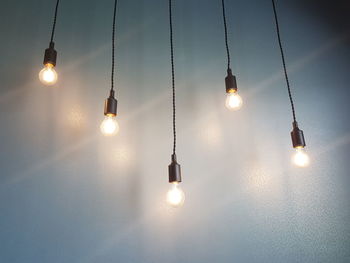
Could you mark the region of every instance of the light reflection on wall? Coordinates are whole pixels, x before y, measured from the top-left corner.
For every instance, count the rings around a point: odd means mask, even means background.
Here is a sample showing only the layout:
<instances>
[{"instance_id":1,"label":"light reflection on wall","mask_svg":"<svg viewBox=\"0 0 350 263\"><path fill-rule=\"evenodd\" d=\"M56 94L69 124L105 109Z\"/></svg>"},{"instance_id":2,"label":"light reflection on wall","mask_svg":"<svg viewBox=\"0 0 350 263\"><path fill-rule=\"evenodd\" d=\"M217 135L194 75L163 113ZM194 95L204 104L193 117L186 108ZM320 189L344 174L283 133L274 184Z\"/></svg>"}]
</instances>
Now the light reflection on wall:
<instances>
[{"instance_id":1,"label":"light reflection on wall","mask_svg":"<svg viewBox=\"0 0 350 263\"><path fill-rule=\"evenodd\" d=\"M283 169L279 169L278 165L276 165L272 162L265 162L258 160L256 160L244 169L243 173L245 177L246 192L254 199L256 203L272 203L277 202L283 198L283 186L288 175Z\"/></svg>"},{"instance_id":2,"label":"light reflection on wall","mask_svg":"<svg viewBox=\"0 0 350 263\"><path fill-rule=\"evenodd\" d=\"M83 111L79 105L74 105L69 111L66 118L68 123L70 127L75 128L79 128L83 127L86 123L86 118Z\"/></svg>"},{"instance_id":3,"label":"light reflection on wall","mask_svg":"<svg viewBox=\"0 0 350 263\"><path fill-rule=\"evenodd\" d=\"M263 189L271 186L271 177L269 177L266 170L265 170L261 167L254 167L250 170L249 175L249 185L255 188L257 189L255 190L263 190Z\"/></svg>"},{"instance_id":4,"label":"light reflection on wall","mask_svg":"<svg viewBox=\"0 0 350 263\"><path fill-rule=\"evenodd\" d=\"M216 148L216 147L220 147L220 146L222 143L222 134L221 129L219 125L215 125L215 123L212 123L208 121L201 124L200 130L200 134L199 134L202 141L205 145Z\"/></svg>"},{"instance_id":5,"label":"light reflection on wall","mask_svg":"<svg viewBox=\"0 0 350 263\"><path fill-rule=\"evenodd\" d=\"M108 172L106 173L115 176L119 177L128 174L127 170L133 163L134 158L134 154L132 149L130 145L126 143L121 143L118 141L113 141L108 138L103 137L100 142L99 153L99 157L102 168ZM113 170L114 171L118 171L117 175Z\"/></svg>"},{"instance_id":6,"label":"light reflection on wall","mask_svg":"<svg viewBox=\"0 0 350 263\"><path fill-rule=\"evenodd\" d=\"M118 146L112 149L111 149L108 161L113 165L117 166L119 168L125 169L132 164L133 156L133 154L130 148L130 146L126 145L118 145Z\"/></svg>"}]
</instances>

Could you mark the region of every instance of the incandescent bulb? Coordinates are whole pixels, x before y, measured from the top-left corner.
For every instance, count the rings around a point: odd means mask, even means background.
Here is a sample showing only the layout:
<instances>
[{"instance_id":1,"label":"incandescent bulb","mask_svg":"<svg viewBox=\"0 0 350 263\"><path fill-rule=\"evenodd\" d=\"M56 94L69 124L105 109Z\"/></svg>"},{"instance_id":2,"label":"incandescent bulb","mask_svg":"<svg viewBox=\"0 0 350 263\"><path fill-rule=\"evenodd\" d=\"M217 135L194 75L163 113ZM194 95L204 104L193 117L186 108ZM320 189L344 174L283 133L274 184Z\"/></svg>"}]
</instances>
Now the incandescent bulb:
<instances>
[{"instance_id":1,"label":"incandescent bulb","mask_svg":"<svg viewBox=\"0 0 350 263\"><path fill-rule=\"evenodd\" d=\"M227 96L225 104L228 109L231 110L239 110L242 106L242 98L236 93L238 92L230 92L232 93L227 93Z\"/></svg>"},{"instance_id":2,"label":"incandescent bulb","mask_svg":"<svg viewBox=\"0 0 350 263\"><path fill-rule=\"evenodd\" d=\"M292 162L297 166L301 167L305 167L309 165L310 161L310 159L306 152L305 152L303 148L296 148L296 152L293 156L292 158Z\"/></svg>"},{"instance_id":3,"label":"incandescent bulb","mask_svg":"<svg viewBox=\"0 0 350 263\"><path fill-rule=\"evenodd\" d=\"M117 121L115 117L116 116L106 116L104 120L102 122L100 126L101 131L103 135L107 136L111 136L117 134L119 130L119 126Z\"/></svg>"},{"instance_id":4,"label":"incandescent bulb","mask_svg":"<svg viewBox=\"0 0 350 263\"><path fill-rule=\"evenodd\" d=\"M49 86L54 85L57 81L57 74L55 70L53 65L49 63L44 66L44 67L39 73L39 78L41 82L45 85Z\"/></svg>"},{"instance_id":5,"label":"incandescent bulb","mask_svg":"<svg viewBox=\"0 0 350 263\"><path fill-rule=\"evenodd\" d=\"M185 199L185 195L182 189L180 188L178 183L172 183L172 185L168 192L167 191L166 199L167 203L171 206L175 208L180 207L183 205Z\"/></svg>"}]
</instances>

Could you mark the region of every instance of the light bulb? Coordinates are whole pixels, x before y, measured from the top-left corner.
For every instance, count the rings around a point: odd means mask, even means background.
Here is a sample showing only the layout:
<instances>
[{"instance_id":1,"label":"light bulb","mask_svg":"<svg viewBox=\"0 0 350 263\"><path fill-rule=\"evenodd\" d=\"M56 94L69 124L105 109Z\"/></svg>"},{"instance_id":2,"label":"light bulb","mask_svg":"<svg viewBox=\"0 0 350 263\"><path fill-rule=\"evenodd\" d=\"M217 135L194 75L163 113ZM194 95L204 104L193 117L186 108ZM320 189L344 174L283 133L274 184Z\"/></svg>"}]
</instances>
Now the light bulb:
<instances>
[{"instance_id":1,"label":"light bulb","mask_svg":"<svg viewBox=\"0 0 350 263\"><path fill-rule=\"evenodd\" d=\"M176 182L174 183L172 183L171 187L167 193L166 198L167 203L171 206L175 208L180 207L184 204L185 199L185 195L183 191L179 186L180 185Z\"/></svg>"},{"instance_id":2,"label":"light bulb","mask_svg":"<svg viewBox=\"0 0 350 263\"><path fill-rule=\"evenodd\" d=\"M119 130L119 126L115 116L106 116L104 120L102 122L100 126L101 131L103 135L107 136L111 136L117 134Z\"/></svg>"},{"instance_id":3,"label":"light bulb","mask_svg":"<svg viewBox=\"0 0 350 263\"><path fill-rule=\"evenodd\" d=\"M55 70L53 65L49 63L46 63L44 67L39 73L39 78L41 82L45 85L50 86L54 85L57 81L57 74Z\"/></svg>"},{"instance_id":4,"label":"light bulb","mask_svg":"<svg viewBox=\"0 0 350 263\"><path fill-rule=\"evenodd\" d=\"M242 98L236 93L238 92L229 92L231 93L227 93L227 96L225 104L228 109L231 110L238 110L242 107L243 101L242 103Z\"/></svg>"},{"instance_id":5,"label":"light bulb","mask_svg":"<svg viewBox=\"0 0 350 263\"><path fill-rule=\"evenodd\" d=\"M292 158L292 162L297 166L301 167L305 167L309 165L310 161L310 159L306 152L305 152L303 148L296 148L296 152L293 156Z\"/></svg>"}]
</instances>

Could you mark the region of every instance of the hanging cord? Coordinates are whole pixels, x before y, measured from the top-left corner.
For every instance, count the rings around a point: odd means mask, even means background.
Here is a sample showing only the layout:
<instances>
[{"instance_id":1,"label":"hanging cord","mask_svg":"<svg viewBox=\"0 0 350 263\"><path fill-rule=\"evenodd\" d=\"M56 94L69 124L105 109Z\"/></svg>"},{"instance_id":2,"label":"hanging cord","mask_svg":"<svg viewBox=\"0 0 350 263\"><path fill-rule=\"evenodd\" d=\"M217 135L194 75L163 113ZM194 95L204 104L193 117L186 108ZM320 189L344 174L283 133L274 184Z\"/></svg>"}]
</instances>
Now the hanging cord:
<instances>
[{"instance_id":1,"label":"hanging cord","mask_svg":"<svg viewBox=\"0 0 350 263\"><path fill-rule=\"evenodd\" d=\"M172 116L173 122L173 153L175 156L176 148L176 109L175 90L175 77L174 62L173 33L172 14L172 0L169 0L169 14L170 36L171 56L171 60L172 80L172 108L173 112Z\"/></svg>"},{"instance_id":2,"label":"hanging cord","mask_svg":"<svg viewBox=\"0 0 350 263\"><path fill-rule=\"evenodd\" d=\"M54 18L52 29L50 42L53 42L54 34L56 25L57 15L59 3L60 0L57 0L55 9Z\"/></svg>"},{"instance_id":3,"label":"hanging cord","mask_svg":"<svg viewBox=\"0 0 350 263\"><path fill-rule=\"evenodd\" d=\"M287 88L291 106L292 110L293 118L294 122L296 122L296 116L295 111L294 104L291 92L289 80L287 72L285 60L284 53L281 40L279 26L276 8L275 1L276 0L272 0L273 9L275 21L276 29L278 40L280 50L282 61Z\"/></svg>"},{"instance_id":4,"label":"hanging cord","mask_svg":"<svg viewBox=\"0 0 350 263\"><path fill-rule=\"evenodd\" d=\"M225 5L224 0L222 0L222 7L223 17L224 27L225 37L225 41L227 56L227 68L230 69L230 53L228 43L228 35L227 31L226 14Z\"/></svg>"},{"instance_id":5,"label":"hanging cord","mask_svg":"<svg viewBox=\"0 0 350 263\"><path fill-rule=\"evenodd\" d=\"M115 0L114 3L113 23L112 30L112 62L111 79L111 93L115 94L114 93L114 81L115 63L115 32L116 16L117 4L117 0Z\"/></svg>"}]
</instances>

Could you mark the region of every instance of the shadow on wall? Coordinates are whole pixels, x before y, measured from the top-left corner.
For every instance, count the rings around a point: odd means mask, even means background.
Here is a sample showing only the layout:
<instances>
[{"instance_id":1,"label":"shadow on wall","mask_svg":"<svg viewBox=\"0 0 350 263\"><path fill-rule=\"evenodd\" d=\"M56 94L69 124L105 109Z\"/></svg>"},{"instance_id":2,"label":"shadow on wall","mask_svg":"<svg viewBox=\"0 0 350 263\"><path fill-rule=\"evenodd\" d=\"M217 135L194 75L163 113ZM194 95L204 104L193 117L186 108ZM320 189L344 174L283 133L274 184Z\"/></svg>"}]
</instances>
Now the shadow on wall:
<instances>
[{"instance_id":1,"label":"shadow on wall","mask_svg":"<svg viewBox=\"0 0 350 263\"><path fill-rule=\"evenodd\" d=\"M305 11L307 15L311 16L315 16L319 21L329 26L331 30L336 31L344 31L350 29L350 19L348 18L350 11L350 2L347 0L340 0L332 2L323 0L322 1L316 0L299 0L294 2L298 9Z\"/></svg>"}]
</instances>

